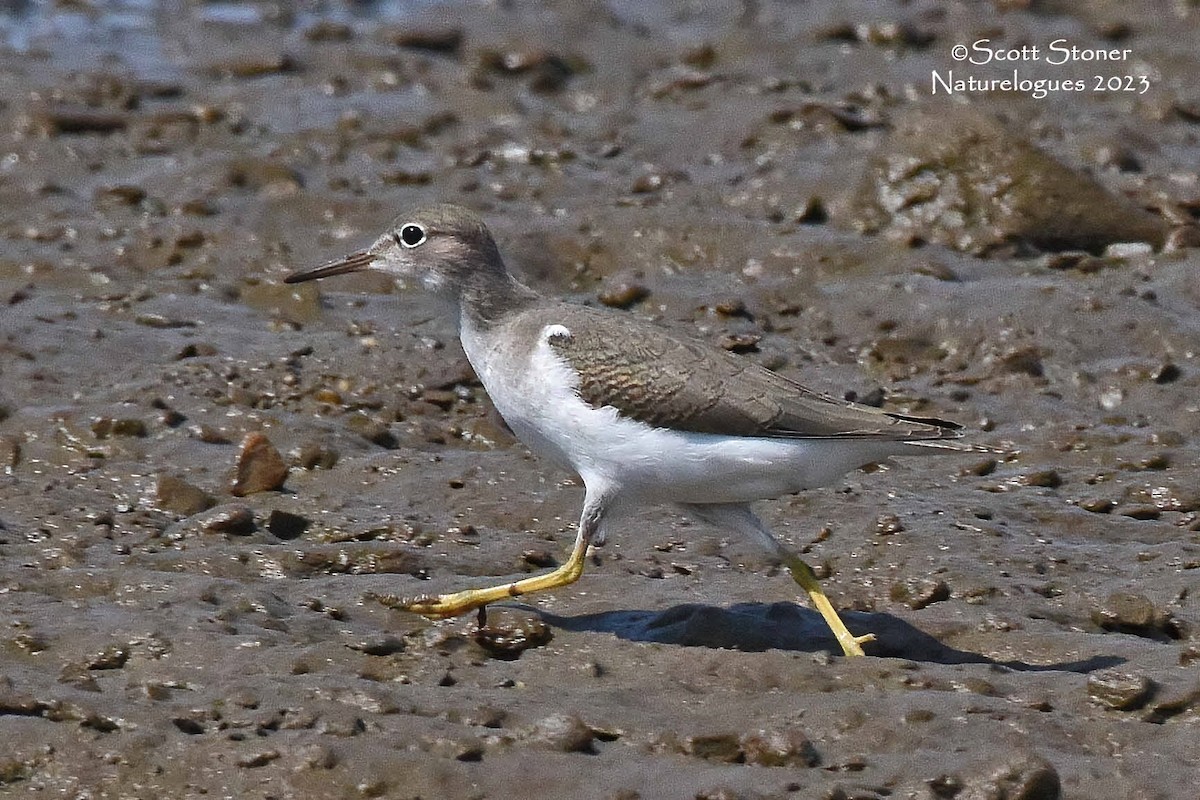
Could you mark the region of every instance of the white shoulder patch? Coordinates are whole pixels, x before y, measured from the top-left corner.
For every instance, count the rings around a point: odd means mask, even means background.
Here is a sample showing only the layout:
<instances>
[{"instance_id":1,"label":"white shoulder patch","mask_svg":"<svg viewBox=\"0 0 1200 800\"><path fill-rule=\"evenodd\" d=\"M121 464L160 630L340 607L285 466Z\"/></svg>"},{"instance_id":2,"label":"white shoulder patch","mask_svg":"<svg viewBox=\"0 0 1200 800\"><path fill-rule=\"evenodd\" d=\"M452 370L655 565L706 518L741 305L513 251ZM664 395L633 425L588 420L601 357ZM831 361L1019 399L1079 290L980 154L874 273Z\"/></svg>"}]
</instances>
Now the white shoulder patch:
<instances>
[{"instance_id":1,"label":"white shoulder patch","mask_svg":"<svg viewBox=\"0 0 1200 800\"><path fill-rule=\"evenodd\" d=\"M546 326L542 330L542 340L549 343L556 339L561 340L569 340L573 337L570 331L566 326L559 324L551 324Z\"/></svg>"}]
</instances>

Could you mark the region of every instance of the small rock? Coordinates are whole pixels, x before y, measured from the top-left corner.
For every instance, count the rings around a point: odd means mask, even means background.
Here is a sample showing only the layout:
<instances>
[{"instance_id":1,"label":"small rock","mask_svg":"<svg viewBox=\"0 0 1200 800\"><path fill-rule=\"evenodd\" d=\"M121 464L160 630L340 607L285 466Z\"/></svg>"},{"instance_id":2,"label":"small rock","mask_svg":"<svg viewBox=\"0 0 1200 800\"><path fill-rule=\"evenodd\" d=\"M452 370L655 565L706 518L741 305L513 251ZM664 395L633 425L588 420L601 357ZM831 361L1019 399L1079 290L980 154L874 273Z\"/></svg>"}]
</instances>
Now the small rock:
<instances>
[{"instance_id":1,"label":"small rock","mask_svg":"<svg viewBox=\"0 0 1200 800\"><path fill-rule=\"evenodd\" d=\"M235 468L235 477L231 486L231 493L240 498L258 492L279 490L284 484L288 475L288 468L279 452L263 433L253 432L246 435L242 443Z\"/></svg>"},{"instance_id":2,"label":"small rock","mask_svg":"<svg viewBox=\"0 0 1200 800\"><path fill-rule=\"evenodd\" d=\"M1015 348L1005 353L999 358L998 365L1005 372L1016 374L1025 374L1035 377L1042 377L1044 373L1044 368L1041 348L1034 346Z\"/></svg>"},{"instance_id":3,"label":"small rock","mask_svg":"<svg viewBox=\"0 0 1200 800\"><path fill-rule=\"evenodd\" d=\"M1038 262L1050 269L1059 270L1071 270L1084 274L1092 274L1100 271L1107 264L1104 260L1085 251L1066 251L1046 255Z\"/></svg>"},{"instance_id":4,"label":"small rock","mask_svg":"<svg viewBox=\"0 0 1200 800\"><path fill-rule=\"evenodd\" d=\"M216 500L205 491L177 477L168 475L159 477L156 484L156 504L161 509L187 517L203 512L215 505Z\"/></svg>"},{"instance_id":5,"label":"small rock","mask_svg":"<svg viewBox=\"0 0 1200 800\"><path fill-rule=\"evenodd\" d=\"M399 446L399 442L388 426L362 413L357 413L348 417L345 423L347 428L373 444L389 449L395 449Z\"/></svg>"},{"instance_id":6,"label":"small rock","mask_svg":"<svg viewBox=\"0 0 1200 800\"><path fill-rule=\"evenodd\" d=\"M285 53L256 52L242 57L228 59L210 64L207 71L215 77L252 78L293 71L296 67L295 61Z\"/></svg>"},{"instance_id":7,"label":"small rock","mask_svg":"<svg viewBox=\"0 0 1200 800\"><path fill-rule=\"evenodd\" d=\"M1092 618L1098 625L1107 630L1146 635L1156 627L1156 610L1152 601L1146 595L1123 592L1117 592L1109 595L1103 606L1092 611Z\"/></svg>"},{"instance_id":8,"label":"small rock","mask_svg":"<svg viewBox=\"0 0 1200 800\"><path fill-rule=\"evenodd\" d=\"M1041 470L1020 476L1018 479L1018 484L1026 486L1048 488L1057 488L1063 485L1063 481L1059 473L1055 470Z\"/></svg>"},{"instance_id":9,"label":"small rock","mask_svg":"<svg viewBox=\"0 0 1200 800\"><path fill-rule=\"evenodd\" d=\"M235 759L235 764L240 767L245 768L252 768L263 767L280 758L279 750L269 749L254 753L241 755Z\"/></svg>"},{"instance_id":10,"label":"small rock","mask_svg":"<svg viewBox=\"0 0 1200 800\"><path fill-rule=\"evenodd\" d=\"M1105 670L1089 675L1087 681L1087 695L1096 703L1112 710L1125 711L1135 710L1143 706L1152 697L1157 685L1146 676L1114 670Z\"/></svg>"},{"instance_id":11,"label":"small rock","mask_svg":"<svg viewBox=\"0 0 1200 800\"><path fill-rule=\"evenodd\" d=\"M750 353L759 351L759 344L762 337L757 334L744 333L738 334L730 333L722 336L718 341L719 346L726 350L736 353Z\"/></svg>"},{"instance_id":12,"label":"small rock","mask_svg":"<svg viewBox=\"0 0 1200 800\"><path fill-rule=\"evenodd\" d=\"M85 662L85 666L91 670L104 670L119 669L125 666L130 654L128 647L114 644L91 656Z\"/></svg>"},{"instance_id":13,"label":"small rock","mask_svg":"<svg viewBox=\"0 0 1200 800\"><path fill-rule=\"evenodd\" d=\"M890 591L890 596L892 600L905 603L914 610L919 610L938 602L948 600L950 596L950 590L945 581L922 578L911 578L893 585Z\"/></svg>"},{"instance_id":14,"label":"small rock","mask_svg":"<svg viewBox=\"0 0 1200 800\"><path fill-rule=\"evenodd\" d=\"M16 468L20 464L22 456L22 449L21 442L16 436L0 436L0 469L7 470L11 470Z\"/></svg>"},{"instance_id":15,"label":"small rock","mask_svg":"<svg viewBox=\"0 0 1200 800\"><path fill-rule=\"evenodd\" d=\"M794 729L786 730L761 730L753 734L746 734L741 737L739 744L743 759L748 764L776 767L782 766L805 767L816 767L820 759L810 740L799 731Z\"/></svg>"},{"instance_id":16,"label":"small rock","mask_svg":"<svg viewBox=\"0 0 1200 800\"><path fill-rule=\"evenodd\" d=\"M190 343L182 348L175 356L175 360L182 360L199 357L206 357L215 355L219 352L216 347L207 343Z\"/></svg>"},{"instance_id":17,"label":"small rock","mask_svg":"<svg viewBox=\"0 0 1200 800\"><path fill-rule=\"evenodd\" d=\"M406 646L403 640L391 635L378 635L363 640L346 644L350 649L362 652L368 655L377 656L388 656L404 651Z\"/></svg>"},{"instance_id":18,"label":"small rock","mask_svg":"<svg viewBox=\"0 0 1200 800\"><path fill-rule=\"evenodd\" d=\"M890 513L886 513L878 516L875 525L875 534L879 536L890 536L904 531L905 527L897 515Z\"/></svg>"},{"instance_id":19,"label":"small rock","mask_svg":"<svg viewBox=\"0 0 1200 800\"><path fill-rule=\"evenodd\" d=\"M567 752L594 753L594 734L590 727L574 714L555 714L541 720L534 725L530 738L560 752Z\"/></svg>"},{"instance_id":20,"label":"small rock","mask_svg":"<svg viewBox=\"0 0 1200 800\"><path fill-rule=\"evenodd\" d=\"M521 558L523 564L537 568L552 568L558 565L557 559L549 550L543 549L531 549L523 552Z\"/></svg>"},{"instance_id":21,"label":"small rock","mask_svg":"<svg viewBox=\"0 0 1200 800\"><path fill-rule=\"evenodd\" d=\"M102 690L98 682L85 665L76 664L65 664L60 673L58 682L64 684L72 686L79 690L100 693Z\"/></svg>"},{"instance_id":22,"label":"small rock","mask_svg":"<svg viewBox=\"0 0 1200 800\"><path fill-rule=\"evenodd\" d=\"M1118 259L1149 255L1153 254L1153 248L1150 244L1143 242L1120 242L1108 245L1105 249L1104 253L1105 257L1110 258Z\"/></svg>"},{"instance_id":23,"label":"small rock","mask_svg":"<svg viewBox=\"0 0 1200 800\"><path fill-rule=\"evenodd\" d=\"M297 538L303 534L310 524L308 519L300 515L278 509L273 509L270 514L267 523L267 529L278 538L288 540Z\"/></svg>"},{"instance_id":24,"label":"small rock","mask_svg":"<svg viewBox=\"0 0 1200 800\"><path fill-rule=\"evenodd\" d=\"M501 729L509 713L503 709L488 705L481 705L464 716L463 722L468 725L493 729Z\"/></svg>"},{"instance_id":25,"label":"small rock","mask_svg":"<svg viewBox=\"0 0 1200 800\"><path fill-rule=\"evenodd\" d=\"M1168 234L1168 223L1112 191L1090 176L1062 164L977 107L938 106L896 118L889 141L873 157L863 179L836 215L863 232L881 232L901 241L941 243L972 254L985 254L1019 243L1046 251L1067 250L1097 253L1113 243L1140 242L1162 245Z\"/></svg>"},{"instance_id":26,"label":"small rock","mask_svg":"<svg viewBox=\"0 0 1200 800\"><path fill-rule=\"evenodd\" d=\"M706 760L727 763L735 763L741 760L742 754L741 743L736 735L729 733L716 733L712 734L698 734L685 737L682 742L683 749L686 754Z\"/></svg>"},{"instance_id":27,"label":"small rock","mask_svg":"<svg viewBox=\"0 0 1200 800\"><path fill-rule=\"evenodd\" d=\"M1152 370L1149 377L1157 384L1164 384L1173 382L1179 379L1182 375L1182 371L1178 366L1171 362L1167 361L1160 364Z\"/></svg>"},{"instance_id":28,"label":"small rock","mask_svg":"<svg viewBox=\"0 0 1200 800\"><path fill-rule=\"evenodd\" d=\"M1116 502L1108 498L1089 498L1079 502L1079 507L1089 512L1096 513L1106 514L1112 511L1116 506Z\"/></svg>"},{"instance_id":29,"label":"small rock","mask_svg":"<svg viewBox=\"0 0 1200 800\"><path fill-rule=\"evenodd\" d=\"M475 738L468 738L438 737L429 742L429 752L436 756L464 762L478 762L483 758L484 752L483 744Z\"/></svg>"},{"instance_id":30,"label":"small rock","mask_svg":"<svg viewBox=\"0 0 1200 800\"><path fill-rule=\"evenodd\" d=\"M120 205L135 206L146 198L146 191L142 187L126 184L119 185L107 186L96 189L93 196L99 203L109 205Z\"/></svg>"},{"instance_id":31,"label":"small rock","mask_svg":"<svg viewBox=\"0 0 1200 800\"><path fill-rule=\"evenodd\" d=\"M450 25L409 25L385 31L382 36L391 44L401 47L445 53L454 53L458 51L463 41L464 35L462 28Z\"/></svg>"},{"instance_id":32,"label":"small rock","mask_svg":"<svg viewBox=\"0 0 1200 800\"><path fill-rule=\"evenodd\" d=\"M204 443L211 444L231 444L232 440L225 432L206 424L202 424L189 428L189 435Z\"/></svg>"},{"instance_id":33,"label":"small rock","mask_svg":"<svg viewBox=\"0 0 1200 800\"><path fill-rule=\"evenodd\" d=\"M98 439L106 439L117 436L142 438L148 435L147 427L141 419L129 418L114 419L106 417L100 417L93 421L91 425L92 434Z\"/></svg>"},{"instance_id":34,"label":"small rock","mask_svg":"<svg viewBox=\"0 0 1200 800\"><path fill-rule=\"evenodd\" d=\"M489 614L488 623L477 628L472 635L473 640L491 656L500 660L515 660L526 650L547 644L554 637L551 628L538 616L510 609L497 609Z\"/></svg>"},{"instance_id":35,"label":"small rock","mask_svg":"<svg viewBox=\"0 0 1200 800\"><path fill-rule=\"evenodd\" d=\"M959 475L969 476L983 477L991 474L995 471L999 464L998 460L994 458L987 458L961 469Z\"/></svg>"},{"instance_id":36,"label":"small rock","mask_svg":"<svg viewBox=\"0 0 1200 800\"><path fill-rule=\"evenodd\" d=\"M1034 755L1019 756L995 769L991 773L979 780L968 780L965 791L955 795L955 800L1058 800L1062 797L1061 780L1054 766L1042 758Z\"/></svg>"},{"instance_id":37,"label":"small rock","mask_svg":"<svg viewBox=\"0 0 1200 800\"><path fill-rule=\"evenodd\" d=\"M635 194L646 194L659 191L666 184L666 177L663 173L656 171L651 171L638 176L634 181L630 190Z\"/></svg>"},{"instance_id":38,"label":"small rock","mask_svg":"<svg viewBox=\"0 0 1200 800\"><path fill-rule=\"evenodd\" d=\"M791 216L793 221L798 223L812 225L822 224L828 221L828 213L821 198L817 197L811 197L795 208ZM953 276L953 272L946 266L944 269ZM957 276L944 279L955 280Z\"/></svg>"},{"instance_id":39,"label":"small rock","mask_svg":"<svg viewBox=\"0 0 1200 800\"><path fill-rule=\"evenodd\" d=\"M231 504L218 507L202 517L198 521L200 527L204 532L218 534L247 535L254 532L256 528L254 515L250 508L239 504Z\"/></svg>"},{"instance_id":40,"label":"small rock","mask_svg":"<svg viewBox=\"0 0 1200 800\"><path fill-rule=\"evenodd\" d=\"M1119 515L1142 521L1155 520L1160 519L1163 510L1153 505L1130 505L1128 506L1120 506L1114 511Z\"/></svg>"},{"instance_id":41,"label":"small rock","mask_svg":"<svg viewBox=\"0 0 1200 800\"><path fill-rule=\"evenodd\" d=\"M341 42L348 41L353 38L353 28L345 23L328 20L320 20L304 30L304 38L311 42Z\"/></svg>"},{"instance_id":42,"label":"small rock","mask_svg":"<svg viewBox=\"0 0 1200 800\"><path fill-rule=\"evenodd\" d=\"M720 786L699 791L694 796L694 800L743 800L743 795L730 787Z\"/></svg>"},{"instance_id":43,"label":"small rock","mask_svg":"<svg viewBox=\"0 0 1200 800\"><path fill-rule=\"evenodd\" d=\"M332 469L336 464L340 455L336 449L313 442L308 442L293 452L293 460L296 465L306 470L323 469Z\"/></svg>"},{"instance_id":44,"label":"small rock","mask_svg":"<svg viewBox=\"0 0 1200 800\"><path fill-rule=\"evenodd\" d=\"M627 309L647 298L650 294L650 289L640 284L622 281L600 293L597 298L603 305L614 308Z\"/></svg>"}]
</instances>

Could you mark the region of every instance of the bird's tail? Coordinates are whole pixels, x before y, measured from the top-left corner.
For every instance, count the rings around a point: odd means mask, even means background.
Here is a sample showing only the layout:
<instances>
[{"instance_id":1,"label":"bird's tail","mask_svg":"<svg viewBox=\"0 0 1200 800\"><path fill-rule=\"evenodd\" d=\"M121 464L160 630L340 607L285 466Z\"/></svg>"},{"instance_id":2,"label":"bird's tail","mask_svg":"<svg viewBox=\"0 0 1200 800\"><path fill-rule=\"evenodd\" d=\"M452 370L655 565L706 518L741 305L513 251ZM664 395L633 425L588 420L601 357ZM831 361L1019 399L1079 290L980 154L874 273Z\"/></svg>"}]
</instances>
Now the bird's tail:
<instances>
[{"instance_id":1,"label":"bird's tail","mask_svg":"<svg viewBox=\"0 0 1200 800\"><path fill-rule=\"evenodd\" d=\"M1011 455L1014 451L1005 448L966 442L952 438L936 439L912 440L903 443L907 445L937 450L978 453L986 453L1000 455Z\"/></svg>"}]
</instances>

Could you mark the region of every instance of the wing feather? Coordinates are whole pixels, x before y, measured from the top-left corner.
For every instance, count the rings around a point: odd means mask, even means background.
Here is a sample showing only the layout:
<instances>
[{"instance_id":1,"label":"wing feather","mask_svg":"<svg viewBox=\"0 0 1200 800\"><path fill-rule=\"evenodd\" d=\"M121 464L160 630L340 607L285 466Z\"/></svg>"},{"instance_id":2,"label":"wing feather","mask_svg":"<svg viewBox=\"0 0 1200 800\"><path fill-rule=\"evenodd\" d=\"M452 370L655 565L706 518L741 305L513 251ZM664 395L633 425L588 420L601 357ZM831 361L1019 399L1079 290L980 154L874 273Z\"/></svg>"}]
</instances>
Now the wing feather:
<instances>
[{"instance_id":1,"label":"wing feather","mask_svg":"<svg viewBox=\"0 0 1200 800\"><path fill-rule=\"evenodd\" d=\"M579 374L579 396L593 407L612 406L623 415L653 426L692 432L742 436L798 438L848 438L887 441L916 441L958 438L959 424L942 420L899 415L826 396L745 359L700 342L675 337L655 325L577 306L562 306L557 317L571 334L548 336L545 341Z\"/></svg>"}]
</instances>

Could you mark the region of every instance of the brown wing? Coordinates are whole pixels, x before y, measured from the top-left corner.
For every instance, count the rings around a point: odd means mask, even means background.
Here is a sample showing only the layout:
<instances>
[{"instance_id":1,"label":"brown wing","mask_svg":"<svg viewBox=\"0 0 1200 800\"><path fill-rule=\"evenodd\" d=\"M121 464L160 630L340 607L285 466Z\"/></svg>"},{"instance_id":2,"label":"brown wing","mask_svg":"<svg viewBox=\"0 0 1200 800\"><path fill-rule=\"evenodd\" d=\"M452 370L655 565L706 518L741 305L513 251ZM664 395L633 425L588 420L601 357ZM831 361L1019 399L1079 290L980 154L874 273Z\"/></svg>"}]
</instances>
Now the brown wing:
<instances>
[{"instance_id":1,"label":"brown wing","mask_svg":"<svg viewBox=\"0 0 1200 800\"><path fill-rule=\"evenodd\" d=\"M559 307L555 321L570 330L570 335L550 336L549 343L580 376L579 394L592 407L611 406L626 416L654 426L684 431L730 435L800 438L867 438L890 441L956 439L960 425L947 421L894 414L822 395L754 363L703 343L674 337L656 326L583 307Z\"/></svg>"}]
</instances>

